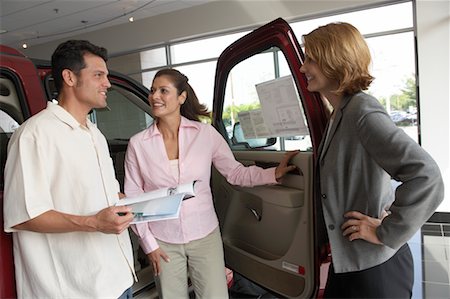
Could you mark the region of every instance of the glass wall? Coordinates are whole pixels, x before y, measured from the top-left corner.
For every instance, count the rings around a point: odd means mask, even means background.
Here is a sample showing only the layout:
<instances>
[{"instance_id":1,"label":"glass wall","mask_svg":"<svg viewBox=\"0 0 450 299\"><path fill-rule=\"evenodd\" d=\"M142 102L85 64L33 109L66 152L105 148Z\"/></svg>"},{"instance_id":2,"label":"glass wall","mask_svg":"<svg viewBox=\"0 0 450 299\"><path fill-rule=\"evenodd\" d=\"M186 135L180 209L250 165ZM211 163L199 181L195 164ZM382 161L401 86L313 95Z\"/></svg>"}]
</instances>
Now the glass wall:
<instances>
[{"instance_id":1,"label":"glass wall","mask_svg":"<svg viewBox=\"0 0 450 299\"><path fill-rule=\"evenodd\" d=\"M290 24L301 44L301 37L319 26L334 22L347 22L356 26L365 37L371 51L373 60L372 73L375 79L368 91L378 99L386 108L392 119L414 139L418 142L417 117L417 103L416 88L413 10L412 2L408 1L401 3L308 19L293 20ZM227 46L248 32L233 33L207 37L175 43L168 44L140 52L142 81L145 86L149 87L156 71L165 66L175 67L188 76L190 82L197 94L200 101L212 110L215 68L218 57ZM247 109L258 101L255 91L247 88L256 82L262 82L261 77L267 80L285 76L290 73L284 58L275 48L270 51L260 55L255 62L239 65L239 69L234 69L230 81L227 86L227 97L224 109L224 119L228 119L227 129L230 133L241 109ZM305 136L292 136L292 138L279 138L275 146L278 150L310 147L304 144Z\"/></svg>"}]
</instances>

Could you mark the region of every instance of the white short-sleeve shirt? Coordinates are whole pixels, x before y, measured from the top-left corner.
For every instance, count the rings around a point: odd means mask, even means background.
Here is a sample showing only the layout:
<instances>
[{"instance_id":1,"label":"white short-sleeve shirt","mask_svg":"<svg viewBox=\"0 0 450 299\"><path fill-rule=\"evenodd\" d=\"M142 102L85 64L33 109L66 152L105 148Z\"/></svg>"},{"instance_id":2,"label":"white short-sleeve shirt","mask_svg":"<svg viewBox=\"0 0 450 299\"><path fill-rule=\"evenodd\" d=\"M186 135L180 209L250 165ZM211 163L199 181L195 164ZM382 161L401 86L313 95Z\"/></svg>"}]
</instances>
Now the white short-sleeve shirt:
<instances>
[{"instance_id":1,"label":"white short-sleeve shirt","mask_svg":"<svg viewBox=\"0 0 450 299\"><path fill-rule=\"evenodd\" d=\"M116 179L113 165L105 138L95 126L88 121L87 127L81 126L68 112L58 105L50 103L47 108L28 120L13 134L8 147L8 156L5 169L4 214L4 226L6 232L13 232L15 268L18 298L117 298L132 285L134 272L132 250L128 230L119 235L96 232L47 233L37 233L28 231L14 230L13 226L34 218L47 211L52 210L75 215L93 215L102 209L115 204L118 199L119 185Z\"/></svg>"}]
</instances>

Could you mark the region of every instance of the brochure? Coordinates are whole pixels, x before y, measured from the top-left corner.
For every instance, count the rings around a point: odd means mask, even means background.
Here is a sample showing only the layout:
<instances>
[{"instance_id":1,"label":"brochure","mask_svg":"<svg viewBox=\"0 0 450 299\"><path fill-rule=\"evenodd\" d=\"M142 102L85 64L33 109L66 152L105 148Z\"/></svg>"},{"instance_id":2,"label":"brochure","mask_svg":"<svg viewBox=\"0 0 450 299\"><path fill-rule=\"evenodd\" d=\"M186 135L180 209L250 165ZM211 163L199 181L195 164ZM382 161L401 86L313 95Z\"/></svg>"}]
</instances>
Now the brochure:
<instances>
[{"instance_id":1,"label":"brochure","mask_svg":"<svg viewBox=\"0 0 450 299\"><path fill-rule=\"evenodd\" d=\"M182 201L195 196L194 189L195 181L189 183L183 184L170 188L164 188L144 193L134 197L126 197L120 200L116 205L119 206L130 206L135 217L131 223L137 223L173 219L178 218L180 211Z\"/></svg>"}]
</instances>

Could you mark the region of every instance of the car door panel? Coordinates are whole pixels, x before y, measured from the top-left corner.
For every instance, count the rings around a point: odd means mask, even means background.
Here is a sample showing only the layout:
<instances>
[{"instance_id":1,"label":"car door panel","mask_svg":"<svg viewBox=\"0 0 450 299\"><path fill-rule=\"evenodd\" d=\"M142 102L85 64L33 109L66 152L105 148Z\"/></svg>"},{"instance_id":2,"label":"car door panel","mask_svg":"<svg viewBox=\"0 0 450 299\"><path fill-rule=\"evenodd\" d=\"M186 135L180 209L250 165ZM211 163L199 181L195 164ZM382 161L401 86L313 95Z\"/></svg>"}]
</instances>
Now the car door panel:
<instances>
[{"instance_id":1,"label":"car door panel","mask_svg":"<svg viewBox=\"0 0 450 299\"><path fill-rule=\"evenodd\" d=\"M312 205L310 201L312 190L312 153L299 153L291 162L299 168L294 174L288 173L279 184L250 187L231 186L216 170L213 171L212 182L215 204L220 220L221 229L225 252L225 258L228 266L251 280L287 297L298 297L311 292L314 287L314 255L313 244L304 240L311 240L313 235L312 218ZM237 160L246 165L271 164L278 165L283 156L281 152L264 152L240 151L234 153Z\"/></svg>"},{"instance_id":2,"label":"car door panel","mask_svg":"<svg viewBox=\"0 0 450 299\"><path fill-rule=\"evenodd\" d=\"M227 116L238 105L250 103L252 107L242 111L253 113L267 109L267 102L262 103L255 88L260 84L281 78L281 74L276 70L279 59L284 59L287 71L292 78L299 101L309 134L299 138L289 138L289 142L302 142L310 139L311 146L306 146L289 162L298 168L285 175L278 184L249 187L232 186L214 168L212 174L212 185L214 202L221 228L226 266L253 282L282 297L297 298L310 298L318 295L320 271L320 249L316 229L316 207L314 197L314 162L317 151L327 120L326 109L318 94L310 93L307 89L307 79L299 71L304 57L300 46L292 30L284 20L278 19L255 30L251 33L239 39L222 52L217 63L215 82L213 110L213 124L229 143L236 159L245 165L255 165L265 168L277 166L284 156L284 150L272 144L270 148L252 148L250 141L237 143L227 134L239 121L239 114ZM282 92L278 96L270 97L270 100L283 102ZM276 138L284 135L268 135ZM269 59L272 52L274 60Z\"/></svg>"}]
</instances>

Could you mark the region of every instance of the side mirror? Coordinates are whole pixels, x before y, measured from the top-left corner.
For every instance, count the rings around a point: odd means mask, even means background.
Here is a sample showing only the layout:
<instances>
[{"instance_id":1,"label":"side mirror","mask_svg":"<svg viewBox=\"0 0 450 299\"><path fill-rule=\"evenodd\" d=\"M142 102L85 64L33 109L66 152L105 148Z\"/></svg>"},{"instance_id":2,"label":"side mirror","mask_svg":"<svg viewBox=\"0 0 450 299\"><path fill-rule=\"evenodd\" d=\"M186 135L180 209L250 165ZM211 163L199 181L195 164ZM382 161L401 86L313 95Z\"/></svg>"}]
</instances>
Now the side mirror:
<instances>
[{"instance_id":1,"label":"side mirror","mask_svg":"<svg viewBox=\"0 0 450 299\"><path fill-rule=\"evenodd\" d=\"M233 127L232 144L235 145L243 145L247 148L261 148L271 146L275 144L277 140L276 138L253 138L245 139L243 131L240 122L236 122Z\"/></svg>"}]
</instances>

